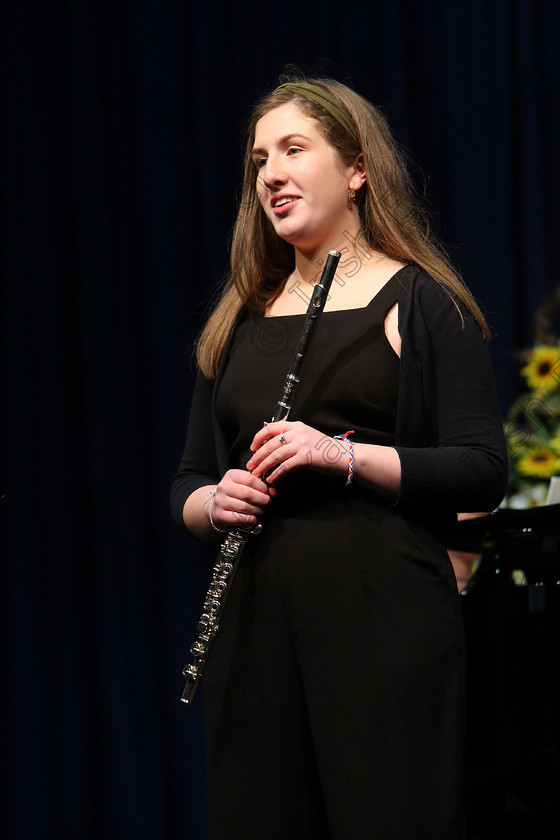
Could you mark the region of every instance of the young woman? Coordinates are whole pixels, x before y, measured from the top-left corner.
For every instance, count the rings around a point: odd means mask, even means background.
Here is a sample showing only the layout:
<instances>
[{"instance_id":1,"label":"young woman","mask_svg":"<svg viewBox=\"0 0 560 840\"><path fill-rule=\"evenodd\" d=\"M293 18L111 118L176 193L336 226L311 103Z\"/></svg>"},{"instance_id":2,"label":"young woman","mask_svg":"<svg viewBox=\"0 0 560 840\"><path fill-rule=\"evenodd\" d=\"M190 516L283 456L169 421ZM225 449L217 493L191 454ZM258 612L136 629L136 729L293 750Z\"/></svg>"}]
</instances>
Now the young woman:
<instances>
[{"instance_id":1,"label":"young woman","mask_svg":"<svg viewBox=\"0 0 560 840\"><path fill-rule=\"evenodd\" d=\"M453 570L437 532L463 511L491 510L503 499L508 463L486 344L488 329L476 303L430 236L412 199L406 169L382 115L350 88L329 79L296 80L282 84L256 106L249 125L243 195L234 232L229 281L197 344L199 371L183 458L171 492L174 517L200 539L216 539L231 526L263 524L263 532L249 541L228 601L223 633L214 645L204 680L210 838L448 840L463 837L463 649L459 601ZM275 410L299 337L311 291L331 248L342 254L330 296L309 348L289 419L262 426Z\"/></svg>"}]
</instances>

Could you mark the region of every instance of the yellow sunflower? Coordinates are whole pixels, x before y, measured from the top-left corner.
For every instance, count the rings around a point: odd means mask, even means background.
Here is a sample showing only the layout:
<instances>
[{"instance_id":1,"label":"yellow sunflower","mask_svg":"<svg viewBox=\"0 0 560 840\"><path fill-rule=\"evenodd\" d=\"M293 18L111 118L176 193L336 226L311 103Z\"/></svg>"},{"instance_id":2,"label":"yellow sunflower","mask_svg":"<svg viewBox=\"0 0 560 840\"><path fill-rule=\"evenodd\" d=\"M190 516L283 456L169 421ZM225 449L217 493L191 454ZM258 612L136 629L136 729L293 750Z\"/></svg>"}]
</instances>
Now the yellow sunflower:
<instances>
[{"instance_id":1,"label":"yellow sunflower","mask_svg":"<svg viewBox=\"0 0 560 840\"><path fill-rule=\"evenodd\" d=\"M520 371L525 378L530 388L534 390L547 391L552 391L556 389L560 383L560 346L542 345L535 348L532 352L528 362Z\"/></svg>"},{"instance_id":2,"label":"yellow sunflower","mask_svg":"<svg viewBox=\"0 0 560 840\"><path fill-rule=\"evenodd\" d=\"M518 473L525 476L545 479L553 476L560 471L560 459L553 450L547 447L542 446L528 448L525 453L519 460L517 464L517 469Z\"/></svg>"}]
</instances>

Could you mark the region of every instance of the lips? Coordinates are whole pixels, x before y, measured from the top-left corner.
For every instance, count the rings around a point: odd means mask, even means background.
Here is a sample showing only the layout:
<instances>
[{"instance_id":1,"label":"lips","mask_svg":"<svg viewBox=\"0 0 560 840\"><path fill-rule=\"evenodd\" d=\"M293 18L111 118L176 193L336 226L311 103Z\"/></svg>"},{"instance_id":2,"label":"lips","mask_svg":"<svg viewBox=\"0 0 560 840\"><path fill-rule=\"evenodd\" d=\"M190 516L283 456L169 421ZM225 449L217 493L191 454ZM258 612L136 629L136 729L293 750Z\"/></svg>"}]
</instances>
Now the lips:
<instances>
[{"instance_id":1,"label":"lips","mask_svg":"<svg viewBox=\"0 0 560 840\"><path fill-rule=\"evenodd\" d=\"M275 214L280 215L286 212L299 200L298 196L281 194L274 196L271 200L271 204Z\"/></svg>"}]
</instances>

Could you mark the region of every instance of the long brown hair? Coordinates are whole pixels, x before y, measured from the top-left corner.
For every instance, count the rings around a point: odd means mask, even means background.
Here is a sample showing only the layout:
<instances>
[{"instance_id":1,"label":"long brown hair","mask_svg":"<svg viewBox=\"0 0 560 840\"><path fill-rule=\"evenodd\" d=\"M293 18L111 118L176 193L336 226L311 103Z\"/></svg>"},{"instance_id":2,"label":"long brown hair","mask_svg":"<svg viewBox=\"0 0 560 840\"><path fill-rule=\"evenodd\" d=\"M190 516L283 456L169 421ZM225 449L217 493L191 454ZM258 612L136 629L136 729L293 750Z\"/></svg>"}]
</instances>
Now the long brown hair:
<instances>
[{"instance_id":1,"label":"long brown hair","mask_svg":"<svg viewBox=\"0 0 560 840\"><path fill-rule=\"evenodd\" d=\"M260 205L256 189L256 171L252 156L256 124L267 112L293 99L306 115L317 120L319 129L325 138L338 152L344 165L350 164L362 151L367 182L357 193L361 232L365 244L391 258L423 267L454 298L458 299L475 318L485 339L489 340L489 330L481 310L435 238L431 235L426 215L417 199L403 155L392 136L389 126L381 112L349 87L331 79L284 78L280 81L305 81L319 86L347 112L355 126L360 145L322 105L289 88L276 89L263 97L254 109L248 125L242 196L232 238L230 271L221 295L197 342L197 362L206 377L215 378L221 354L232 326L242 306L262 312L280 292L284 282L295 268L295 248L278 237Z\"/></svg>"}]
</instances>

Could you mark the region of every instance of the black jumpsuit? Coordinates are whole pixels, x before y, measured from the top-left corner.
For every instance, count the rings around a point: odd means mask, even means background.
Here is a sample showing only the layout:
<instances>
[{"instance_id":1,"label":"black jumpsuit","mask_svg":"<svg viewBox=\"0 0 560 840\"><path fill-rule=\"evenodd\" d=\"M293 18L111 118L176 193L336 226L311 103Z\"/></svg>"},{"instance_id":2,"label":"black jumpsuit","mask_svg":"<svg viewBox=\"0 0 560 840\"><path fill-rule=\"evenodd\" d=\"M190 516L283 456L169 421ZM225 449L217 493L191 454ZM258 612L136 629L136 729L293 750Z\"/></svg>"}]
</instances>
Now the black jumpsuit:
<instances>
[{"instance_id":1,"label":"black jumpsuit","mask_svg":"<svg viewBox=\"0 0 560 840\"><path fill-rule=\"evenodd\" d=\"M298 470L278 483L280 494L265 517L263 533L250 539L225 611L223 634L215 643L204 681L210 838L217 840L453 840L463 837L463 642L458 594L450 561L441 543L420 524L403 518L388 502L355 482L347 489L342 478L327 477L311 470ZM329 437L352 430L355 442L393 444L400 364L384 333L385 315L397 300L396 274L365 308L324 313L311 342L289 420L301 420L328 435L309 460L338 457ZM233 465L244 469L253 435L274 412L300 335L304 316L265 317L252 313L237 327L216 401L217 416L230 445Z\"/></svg>"}]
</instances>

